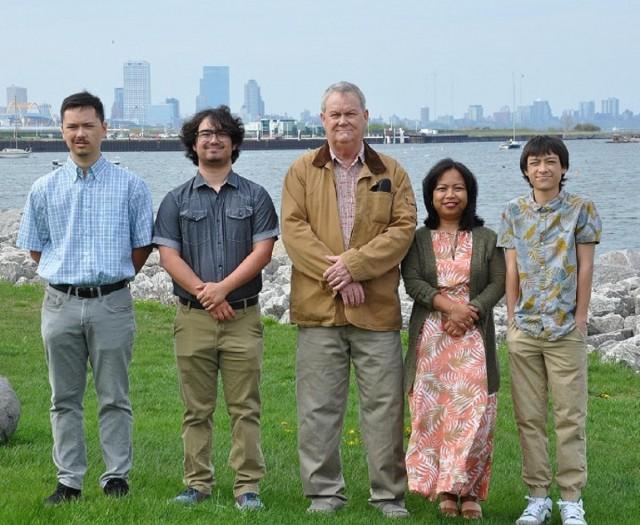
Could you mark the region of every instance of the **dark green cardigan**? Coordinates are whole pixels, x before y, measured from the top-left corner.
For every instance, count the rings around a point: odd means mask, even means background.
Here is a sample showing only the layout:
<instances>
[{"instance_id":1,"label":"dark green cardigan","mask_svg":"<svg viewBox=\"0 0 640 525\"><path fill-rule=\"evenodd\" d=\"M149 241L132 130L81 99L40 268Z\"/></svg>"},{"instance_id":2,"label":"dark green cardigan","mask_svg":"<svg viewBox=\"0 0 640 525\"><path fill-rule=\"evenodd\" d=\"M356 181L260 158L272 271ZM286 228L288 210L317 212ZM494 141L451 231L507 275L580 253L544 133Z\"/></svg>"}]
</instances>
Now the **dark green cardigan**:
<instances>
[{"instance_id":1,"label":"dark green cardigan","mask_svg":"<svg viewBox=\"0 0 640 525\"><path fill-rule=\"evenodd\" d=\"M496 247L496 233L486 227L477 227L472 230L473 243L470 274L470 303L479 309L480 318L477 323L481 332L485 347L489 394L497 392L499 385L499 369L496 357L495 332L493 317L493 306L504 296L505 286L505 264L503 250ZM417 231L412 245L402 264L402 275L407 293L414 299L409 326L409 346L405 361L405 389L408 393L413 386L416 370L416 349L420 332L429 311L433 311L433 298L438 293L436 261L431 238L431 230L426 227L420 227Z\"/></svg>"}]
</instances>

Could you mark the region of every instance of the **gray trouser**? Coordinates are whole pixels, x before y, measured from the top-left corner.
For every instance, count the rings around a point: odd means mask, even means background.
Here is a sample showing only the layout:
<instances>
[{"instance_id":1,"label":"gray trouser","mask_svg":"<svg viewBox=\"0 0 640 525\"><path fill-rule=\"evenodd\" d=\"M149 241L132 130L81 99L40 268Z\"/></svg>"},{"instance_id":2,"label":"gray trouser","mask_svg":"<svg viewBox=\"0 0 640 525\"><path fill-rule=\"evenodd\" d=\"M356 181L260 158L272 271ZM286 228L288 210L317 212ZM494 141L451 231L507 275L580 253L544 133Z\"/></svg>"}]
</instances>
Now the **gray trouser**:
<instances>
[{"instance_id":1,"label":"gray trouser","mask_svg":"<svg viewBox=\"0 0 640 525\"><path fill-rule=\"evenodd\" d=\"M296 367L297 408L299 429L298 442L301 475L304 493L308 498L327 497L346 499L340 455L340 445L348 392L351 360L354 365L359 394L361 431L367 454L371 501L395 500L404 498L406 483L403 444L403 369L400 336L398 332L376 332L349 326L337 327L299 327Z\"/></svg>"},{"instance_id":2,"label":"gray trouser","mask_svg":"<svg viewBox=\"0 0 640 525\"><path fill-rule=\"evenodd\" d=\"M57 468L58 482L80 490L87 467L83 422L83 401L87 376L87 359L91 364L98 400L100 441L106 470L99 480L102 486L111 478L127 478L132 462L132 413L129 397L128 367L131 359L135 325L131 296L128 287L99 298L84 299L47 287L42 308L41 330L44 343L52 393L50 414L53 438L53 460Z\"/></svg>"}]
</instances>

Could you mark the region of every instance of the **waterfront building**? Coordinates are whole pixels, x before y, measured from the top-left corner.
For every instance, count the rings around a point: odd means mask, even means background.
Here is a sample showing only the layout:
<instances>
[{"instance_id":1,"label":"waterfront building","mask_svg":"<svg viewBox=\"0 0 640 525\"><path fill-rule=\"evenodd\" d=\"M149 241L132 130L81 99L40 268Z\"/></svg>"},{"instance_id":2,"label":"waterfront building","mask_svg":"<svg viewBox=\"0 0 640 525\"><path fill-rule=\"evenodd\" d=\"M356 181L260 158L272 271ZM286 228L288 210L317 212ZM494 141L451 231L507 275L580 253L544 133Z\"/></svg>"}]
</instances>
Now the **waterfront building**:
<instances>
[{"instance_id":1,"label":"waterfront building","mask_svg":"<svg viewBox=\"0 0 640 525\"><path fill-rule=\"evenodd\" d=\"M175 98L168 98L164 101L172 107L171 124L172 129L179 129L181 125L180 111L180 107L179 100Z\"/></svg>"},{"instance_id":2,"label":"waterfront building","mask_svg":"<svg viewBox=\"0 0 640 525\"><path fill-rule=\"evenodd\" d=\"M120 87L114 89L114 99L113 104L111 110L111 115L110 120L122 120L124 117L124 88Z\"/></svg>"},{"instance_id":3,"label":"waterfront building","mask_svg":"<svg viewBox=\"0 0 640 525\"><path fill-rule=\"evenodd\" d=\"M579 107L579 121L583 123L589 123L594 121L595 113L595 101L586 101L584 102L580 102Z\"/></svg>"},{"instance_id":4,"label":"waterfront building","mask_svg":"<svg viewBox=\"0 0 640 525\"><path fill-rule=\"evenodd\" d=\"M549 101L539 99L534 101L531 107L531 111L530 124L534 127L540 129L546 128L553 123L553 117Z\"/></svg>"},{"instance_id":5,"label":"waterfront building","mask_svg":"<svg viewBox=\"0 0 640 525\"><path fill-rule=\"evenodd\" d=\"M150 64L145 61L129 61L124 63L123 70L123 116L125 120L132 121L142 126L145 126L146 114L151 103L150 72Z\"/></svg>"},{"instance_id":6,"label":"waterfront building","mask_svg":"<svg viewBox=\"0 0 640 525\"><path fill-rule=\"evenodd\" d=\"M601 113L613 117L617 118L620 114L619 105L619 99L614 97L609 98L601 101Z\"/></svg>"},{"instance_id":7,"label":"waterfront building","mask_svg":"<svg viewBox=\"0 0 640 525\"><path fill-rule=\"evenodd\" d=\"M196 111L211 107L215 107L222 104L230 106L229 66L204 66L202 79L200 81L200 87L199 94L196 98Z\"/></svg>"},{"instance_id":8,"label":"waterfront building","mask_svg":"<svg viewBox=\"0 0 640 525\"><path fill-rule=\"evenodd\" d=\"M243 117L245 121L256 121L265 115L265 111L264 102L261 96L261 90L256 80L251 79L247 81L244 87L244 94Z\"/></svg>"},{"instance_id":9,"label":"waterfront building","mask_svg":"<svg viewBox=\"0 0 640 525\"><path fill-rule=\"evenodd\" d=\"M470 105L467 112L466 119L474 123L478 123L484 120L483 113L483 105Z\"/></svg>"},{"instance_id":10,"label":"waterfront building","mask_svg":"<svg viewBox=\"0 0 640 525\"><path fill-rule=\"evenodd\" d=\"M429 124L430 119L428 118L430 117L429 112L429 107L424 107L420 108L420 127L423 128L427 128Z\"/></svg>"},{"instance_id":11,"label":"waterfront building","mask_svg":"<svg viewBox=\"0 0 640 525\"><path fill-rule=\"evenodd\" d=\"M15 107L15 104L28 104L27 88L12 85L6 88L7 104L7 110L11 107Z\"/></svg>"}]
</instances>

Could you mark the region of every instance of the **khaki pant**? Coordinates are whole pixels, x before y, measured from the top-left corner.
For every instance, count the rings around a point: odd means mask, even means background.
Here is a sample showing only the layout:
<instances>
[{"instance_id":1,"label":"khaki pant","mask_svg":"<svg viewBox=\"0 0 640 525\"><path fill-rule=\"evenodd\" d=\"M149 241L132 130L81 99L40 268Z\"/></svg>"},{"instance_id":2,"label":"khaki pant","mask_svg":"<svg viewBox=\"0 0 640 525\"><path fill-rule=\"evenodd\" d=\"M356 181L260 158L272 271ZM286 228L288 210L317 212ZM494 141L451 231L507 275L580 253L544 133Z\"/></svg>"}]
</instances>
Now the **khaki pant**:
<instances>
[{"instance_id":1,"label":"khaki pant","mask_svg":"<svg viewBox=\"0 0 640 525\"><path fill-rule=\"evenodd\" d=\"M551 393L556 436L557 466L556 480L563 500L578 500L587 479L586 443L587 383L587 358L584 338L577 328L558 341L547 341L531 337L511 323L507 333L514 410L519 432L523 458L522 477L532 496L542 497L547 495L552 481L552 473L549 457L547 431L548 392Z\"/></svg>"},{"instance_id":2,"label":"khaki pant","mask_svg":"<svg viewBox=\"0 0 640 525\"><path fill-rule=\"evenodd\" d=\"M228 465L235 470L234 497L249 492L259 493L259 482L265 475L265 464L260 445L260 402L259 385L263 351L260 312L258 305L236 311L236 319L229 321L220 322L212 318L208 312L179 304L174 326L175 348L181 395L185 408L182 427L182 435L184 447L184 484L208 495L214 483L214 469L211 463L211 453L213 424L212 417L216 407L218 370L221 376L225 401L231 422L232 442Z\"/></svg>"},{"instance_id":3,"label":"khaki pant","mask_svg":"<svg viewBox=\"0 0 640 525\"><path fill-rule=\"evenodd\" d=\"M354 364L359 393L361 434L366 448L370 485L371 501L395 500L404 498L406 483L403 444L403 369L400 336L398 332L376 332L349 326L337 327L299 327L296 368L297 409L298 415L298 445L301 475L304 493L308 498L327 497L346 499L340 455L340 446L349 385L350 363Z\"/></svg>"}]
</instances>

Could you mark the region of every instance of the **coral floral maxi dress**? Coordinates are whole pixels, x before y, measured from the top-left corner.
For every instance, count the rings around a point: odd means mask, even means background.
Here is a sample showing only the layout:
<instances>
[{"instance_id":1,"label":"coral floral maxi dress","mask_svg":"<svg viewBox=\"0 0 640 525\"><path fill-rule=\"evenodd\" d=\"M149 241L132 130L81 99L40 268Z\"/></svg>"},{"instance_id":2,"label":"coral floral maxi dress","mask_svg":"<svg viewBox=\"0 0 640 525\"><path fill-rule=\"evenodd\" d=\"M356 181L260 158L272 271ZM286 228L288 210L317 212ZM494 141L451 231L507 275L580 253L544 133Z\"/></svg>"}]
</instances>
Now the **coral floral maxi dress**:
<instances>
[{"instance_id":1,"label":"coral floral maxi dress","mask_svg":"<svg viewBox=\"0 0 640 525\"><path fill-rule=\"evenodd\" d=\"M486 500L490 480L494 430L497 405L496 395L488 395L485 351L481 333L476 325L460 337L451 337L444 330L441 312L431 311L425 321L418 341L416 375L412 391L409 396L412 430L406 457L409 489L433 500L439 493L446 492L473 496ZM439 293L461 303L468 303L472 242L471 231L460 231L455 234L433 230L431 234L436 261Z\"/></svg>"}]
</instances>

